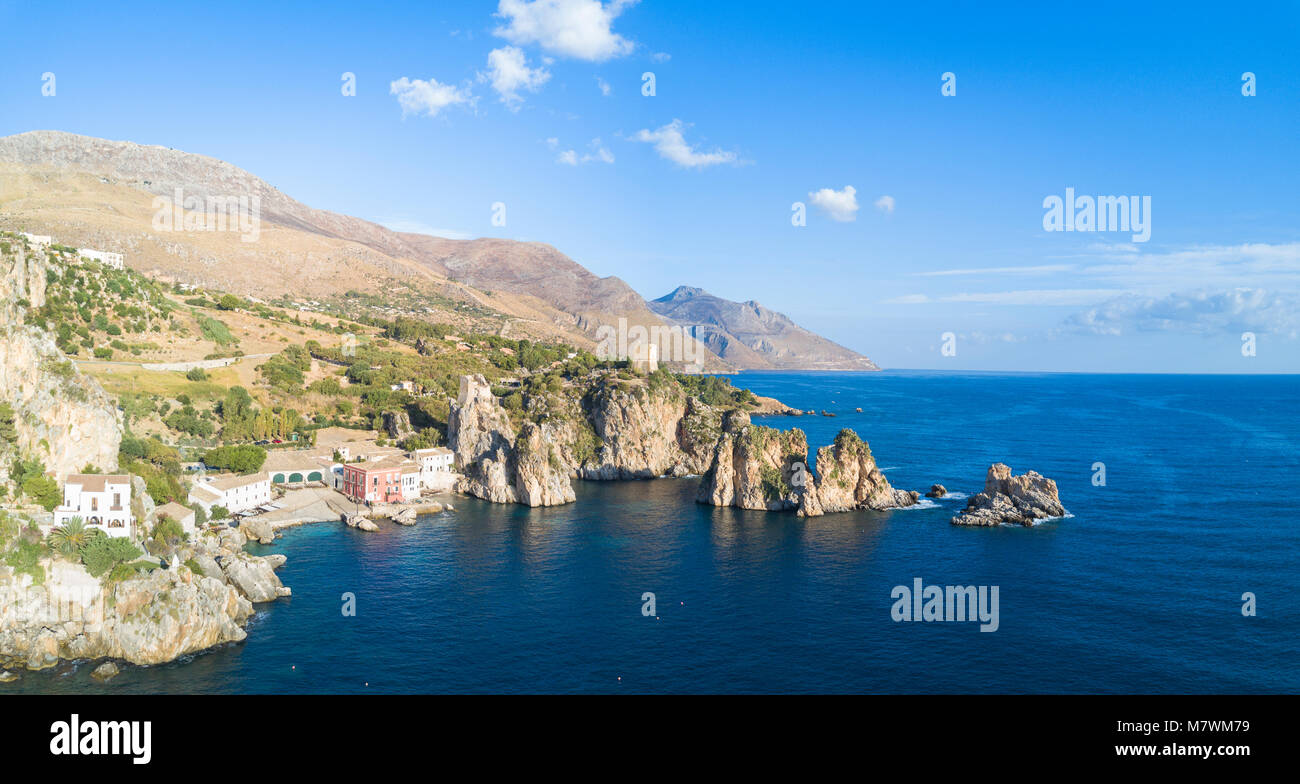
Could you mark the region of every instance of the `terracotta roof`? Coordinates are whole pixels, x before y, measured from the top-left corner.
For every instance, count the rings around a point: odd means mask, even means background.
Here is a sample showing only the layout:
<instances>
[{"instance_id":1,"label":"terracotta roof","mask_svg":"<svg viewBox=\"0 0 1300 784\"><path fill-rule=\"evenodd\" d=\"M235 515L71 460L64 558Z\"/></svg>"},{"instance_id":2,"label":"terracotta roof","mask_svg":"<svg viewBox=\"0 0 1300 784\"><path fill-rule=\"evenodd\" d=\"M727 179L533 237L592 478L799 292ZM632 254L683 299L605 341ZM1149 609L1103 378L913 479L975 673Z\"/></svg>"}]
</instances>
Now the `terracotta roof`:
<instances>
[{"instance_id":1,"label":"terracotta roof","mask_svg":"<svg viewBox=\"0 0 1300 784\"><path fill-rule=\"evenodd\" d=\"M193 510L174 502L169 502L154 509L153 516L155 520L164 515L179 522L194 514Z\"/></svg>"},{"instance_id":2,"label":"terracotta roof","mask_svg":"<svg viewBox=\"0 0 1300 784\"><path fill-rule=\"evenodd\" d=\"M124 474L69 474L65 480L65 484L79 484L84 492L104 492L108 483L130 485L130 475Z\"/></svg>"}]
</instances>

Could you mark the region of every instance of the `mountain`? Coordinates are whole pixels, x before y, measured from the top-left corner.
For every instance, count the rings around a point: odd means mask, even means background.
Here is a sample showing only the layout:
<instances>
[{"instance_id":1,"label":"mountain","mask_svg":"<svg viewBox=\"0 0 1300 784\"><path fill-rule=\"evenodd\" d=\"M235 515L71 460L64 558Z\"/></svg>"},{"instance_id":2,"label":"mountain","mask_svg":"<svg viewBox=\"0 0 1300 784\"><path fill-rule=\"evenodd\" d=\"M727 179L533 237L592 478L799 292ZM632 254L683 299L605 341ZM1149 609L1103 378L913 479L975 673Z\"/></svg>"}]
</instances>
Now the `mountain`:
<instances>
[{"instance_id":1,"label":"mountain","mask_svg":"<svg viewBox=\"0 0 1300 784\"><path fill-rule=\"evenodd\" d=\"M799 326L786 316L752 301L740 303L717 297L699 288L680 286L671 293L648 303L653 312L676 324L690 329L692 335L729 364L746 369L880 370L878 366L868 358L821 337Z\"/></svg>"},{"instance_id":2,"label":"mountain","mask_svg":"<svg viewBox=\"0 0 1300 784\"><path fill-rule=\"evenodd\" d=\"M211 287L264 299L289 298L309 309L313 301L337 301L344 297L375 303L380 316L406 315L502 332L513 338L562 339L585 348L595 347L602 326L672 326L619 277L599 277L548 244L489 238L458 240L394 231L371 221L305 206L249 172L221 160L166 147L107 140L56 131L35 131L0 138L0 219L26 232L56 236L61 243L122 253L129 267L164 281ZM748 354L740 349L741 332L701 332L701 342L719 345L701 352L704 371L773 367L849 367L856 355L791 325L770 332L771 345ZM160 196L171 199L179 188L187 199L257 197L260 201L260 226L255 241L243 241L235 231L175 231L155 226ZM800 365L799 345L817 348L819 354ZM828 360L827 345L841 352ZM727 349L733 359L723 359L717 350ZM785 335L799 336L794 343L782 342Z\"/></svg>"}]
</instances>

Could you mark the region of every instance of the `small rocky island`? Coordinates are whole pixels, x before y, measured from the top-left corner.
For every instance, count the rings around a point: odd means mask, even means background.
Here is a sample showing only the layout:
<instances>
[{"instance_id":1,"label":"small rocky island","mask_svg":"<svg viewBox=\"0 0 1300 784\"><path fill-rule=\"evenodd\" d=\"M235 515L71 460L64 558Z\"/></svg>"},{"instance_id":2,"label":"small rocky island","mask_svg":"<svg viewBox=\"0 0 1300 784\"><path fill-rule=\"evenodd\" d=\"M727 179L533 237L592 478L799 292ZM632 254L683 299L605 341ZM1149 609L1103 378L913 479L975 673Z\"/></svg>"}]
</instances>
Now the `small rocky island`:
<instances>
[{"instance_id":1,"label":"small rocky island","mask_svg":"<svg viewBox=\"0 0 1300 784\"><path fill-rule=\"evenodd\" d=\"M1063 516L1067 513L1060 501L1056 482L1033 471L1013 477L1009 466L998 462L990 467L986 477L984 491L971 497L964 511L950 520L953 525L974 526L993 526L1003 524L1032 525L1038 520Z\"/></svg>"}]
</instances>

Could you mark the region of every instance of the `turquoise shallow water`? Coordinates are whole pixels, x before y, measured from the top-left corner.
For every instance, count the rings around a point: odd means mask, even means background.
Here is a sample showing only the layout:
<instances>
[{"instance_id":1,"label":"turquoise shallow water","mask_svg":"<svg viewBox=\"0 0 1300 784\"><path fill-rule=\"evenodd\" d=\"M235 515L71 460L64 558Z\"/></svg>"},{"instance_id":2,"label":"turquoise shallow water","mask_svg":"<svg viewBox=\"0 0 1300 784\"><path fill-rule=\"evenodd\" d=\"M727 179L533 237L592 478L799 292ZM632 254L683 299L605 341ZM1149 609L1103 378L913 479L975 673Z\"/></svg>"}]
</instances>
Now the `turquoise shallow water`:
<instances>
[{"instance_id":1,"label":"turquoise shallow water","mask_svg":"<svg viewBox=\"0 0 1300 784\"><path fill-rule=\"evenodd\" d=\"M961 499L890 513L851 513L815 519L698 506L694 479L578 484L577 504L536 511L461 499L458 510L368 535L329 523L293 529L265 551L289 555L281 574L295 596L262 606L246 641L156 668L128 668L107 686L94 683L85 664L27 675L4 692L276 693L633 692L1297 692L1300 607L1293 585L1300 570L1300 529L1296 521L1300 459L1300 382L1294 377L955 374L888 372L875 374L744 374L735 382L799 407L838 412L838 417L768 418L765 425L804 428L812 445L828 444L841 426L859 431L896 487L923 490L936 481L961 494L979 491L987 465L998 460L1054 477L1072 517L1025 528L963 529L948 524ZM918 577L928 584L997 585L1000 597L998 632L982 633L971 623L899 623L891 620L891 589ZM641 594L656 593L658 618L641 616ZM1259 615L1243 618L1241 594L1256 593ZM1092 486L1092 464L1106 464L1107 485ZM345 591L356 595L357 616L340 613Z\"/></svg>"}]
</instances>

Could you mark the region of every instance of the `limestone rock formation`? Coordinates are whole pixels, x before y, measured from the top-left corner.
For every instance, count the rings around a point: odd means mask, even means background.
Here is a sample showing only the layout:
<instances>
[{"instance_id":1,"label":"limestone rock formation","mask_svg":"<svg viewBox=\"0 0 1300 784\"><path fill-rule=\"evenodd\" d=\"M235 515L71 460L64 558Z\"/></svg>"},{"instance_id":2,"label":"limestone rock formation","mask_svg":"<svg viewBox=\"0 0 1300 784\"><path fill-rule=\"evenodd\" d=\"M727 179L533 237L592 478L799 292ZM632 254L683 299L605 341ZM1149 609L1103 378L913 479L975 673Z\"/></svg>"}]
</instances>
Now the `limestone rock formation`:
<instances>
[{"instance_id":1,"label":"limestone rock formation","mask_svg":"<svg viewBox=\"0 0 1300 784\"><path fill-rule=\"evenodd\" d=\"M545 431L545 427L528 421L523 425L515 442L515 492L518 502L530 506L550 506L570 503L575 500L575 494L566 468L561 461L558 449Z\"/></svg>"},{"instance_id":2,"label":"limestone rock formation","mask_svg":"<svg viewBox=\"0 0 1300 784\"><path fill-rule=\"evenodd\" d=\"M410 420L409 414L404 410L386 411L382 414L384 431L391 439L399 441L406 438L415 432Z\"/></svg>"},{"instance_id":3,"label":"limestone rock formation","mask_svg":"<svg viewBox=\"0 0 1300 784\"><path fill-rule=\"evenodd\" d=\"M868 445L853 430L843 429L836 437L832 445L820 448L817 454L817 476L815 485L816 505L809 503L802 512L807 515L863 509L881 510L911 506L920 498L917 492L894 489L878 468Z\"/></svg>"},{"instance_id":4,"label":"limestone rock formation","mask_svg":"<svg viewBox=\"0 0 1300 784\"><path fill-rule=\"evenodd\" d=\"M114 662L109 661L102 664L96 668L92 673L92 677L101 682L106 682L119 674L120 670Z\"/></svg>"},{"instance_id":5,"label":"limestone rock formation","mask_svg":"<svg viewBox=\"0 0 1300 784\"><path fill-rule=\"evenodd\" d=\"M1013 477L1010 466L998 462L988 469L984 491L971 497L962 513L952 518L952 524L970 526L992 526L1002 524L1032 525L1039 519L1064 516L1067 512L1060 502L1056 482L1033 471Z\"/></svg>"},{"instance_id":6,"label":"limestone rock formation","mask_svg":"<svg viewBox=\"0 0 1300 784\"><path fill-rule=\"evenodd\" d=\"M290 590L282 584L273 567L268 561L241 551L219 561L229 584L234 586L249 601L257 603L271 601L282 596L290 595Z\"/></svg>"},{"instance_id":7,"label":"limestone rock formation","mask_svg":"<svg viewBox=\"0 0 1300 784\"><path fill-rule=\"evenodd\" d=\"M27 312L44 304L46 263L35 255L27 257L20 248L16 256L0 259L0 351L0 399L13 406L18 448L22 453L39 458L60 482L66 474L81 471L88 463L106 471L116 470L122 427L116 405L95 380L84 375L57 348L51 335L38 327L23 323Z\"/></svg>"},{"instance_id":8,"label":"limestone rock formation","mask_svg":"<svg viewBox=\"0 0 1300 784\"><path fill-rule=\"evenodd\" d=\"M115 582L103 582L90 576L82 565L58 558L45 561L46 580L35 586L31 577L0 566L0 664L38 669L51 666L63 659L115 659L141 665L160 664L222 643L243 641L247 633L242 629L253 613L253 602L267 601L289 593L272 571L283 560L258 558L242 551L246 539L234 528L201 535L172 558L173 566ZM191 561L199 567L199 575L179 563Z\"/></svg>"},{"instance_id":9,"label":"limestone rock formation","mask_svg":"<svg viewBox=\"0 0 1300 784\"><path fill-rule=\"evenodd\" d=\"M930 498L944 498L947 494L947 489L942 485L937 483L932 485L925 495Z\"/></svg>"},{"instance_id":10,"label":"limestone rock formation","mask_svg":"<svg viewBox=\"0 0 1300 784\"><path fill-rule=\"evenodd\" d=\"M482 375L461 377L459 399L451 405L448 423L448 444L455 454L456 464L464 476L457 482L456 490L497 503L520 503L532 506L556 505L573 501L574 495L570 479L571 470L558 458L554 443L555 431L542 428L533 423L526 423L518 439L508 413L501 407Z\"/></svg>"},{"instance_id":11,"label":"limestone rock formation","mask_svg":"<svg viewBox=\"0 0 1300 784\"><path fill-rule=\"evenodd\" d=\"M808 490L806 462L808 449L805 434L800 430L781 431L751 424L748 416L740 412L731 412L726 418L709 468L702 478L697 496L697 502L720 506L731 506L745 509L780 511L800 508L805 494Z\"/></svg>"},{"instance_id":12,"label":"limestone rock formation","mask_svg":"<svg viewBox=\"0 0 1300 784\"><path fill-rule=\"evenodd\" d=\"M627 384L607 378L599 381L585 401L587 418L600 445L592 459L577 467L581 476L588 479L643 479L668 475L679 476L701 473L707 469L720 432L720 412L685 394L676 386L633 383Z\"/></svg>"}]
</instances>

